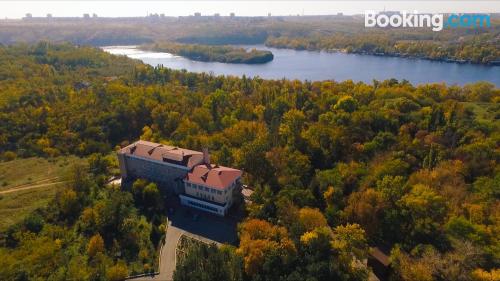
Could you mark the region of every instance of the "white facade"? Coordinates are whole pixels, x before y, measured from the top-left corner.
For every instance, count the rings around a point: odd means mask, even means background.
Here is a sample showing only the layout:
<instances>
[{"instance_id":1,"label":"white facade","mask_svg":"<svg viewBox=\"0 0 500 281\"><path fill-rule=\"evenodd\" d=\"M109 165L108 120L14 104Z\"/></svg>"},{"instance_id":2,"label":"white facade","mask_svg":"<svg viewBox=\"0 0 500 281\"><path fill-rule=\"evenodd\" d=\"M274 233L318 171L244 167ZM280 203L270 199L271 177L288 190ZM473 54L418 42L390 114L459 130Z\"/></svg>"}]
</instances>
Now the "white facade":
<instances>
[{"instance_id":1,"label":"white facade","mask_svg":"<svg viewBox=\"0 0 500 281\"><path fill-rule=\"evenodd\" d=\"M198 199L193 197L181 194L182 195L179 195L181 202L182 205L186 206L207 212L209 212L220 216L224 216L229 208L229 204L222 205L220 204L216 204L203 200Z\"/></svg>"}]
</instances>

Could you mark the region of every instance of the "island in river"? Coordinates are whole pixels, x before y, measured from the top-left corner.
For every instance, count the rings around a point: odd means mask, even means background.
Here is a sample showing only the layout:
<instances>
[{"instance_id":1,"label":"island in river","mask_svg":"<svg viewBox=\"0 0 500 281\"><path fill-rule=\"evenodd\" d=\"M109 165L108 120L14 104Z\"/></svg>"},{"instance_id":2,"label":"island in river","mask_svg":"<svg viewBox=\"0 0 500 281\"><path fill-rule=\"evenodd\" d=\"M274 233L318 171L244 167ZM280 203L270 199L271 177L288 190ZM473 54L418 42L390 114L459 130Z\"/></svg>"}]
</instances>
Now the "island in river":
<instances>
[{"instance_id":1,"label":"island in river","mask_svg":"<svg viewBox=\"0 0 500 281\"><path fill-rule=\"evenodd\" d=\"M261 64L269 62L273 60L274 56L272 52L265 50L260 50L254 49L248 50L244 48L229 46L189 44L182 44L169 42L149 44L140 46L140 49L150 51L171 53L180 56L196 61L229 63L244 64Z\"/></svg>"}]
</instances>

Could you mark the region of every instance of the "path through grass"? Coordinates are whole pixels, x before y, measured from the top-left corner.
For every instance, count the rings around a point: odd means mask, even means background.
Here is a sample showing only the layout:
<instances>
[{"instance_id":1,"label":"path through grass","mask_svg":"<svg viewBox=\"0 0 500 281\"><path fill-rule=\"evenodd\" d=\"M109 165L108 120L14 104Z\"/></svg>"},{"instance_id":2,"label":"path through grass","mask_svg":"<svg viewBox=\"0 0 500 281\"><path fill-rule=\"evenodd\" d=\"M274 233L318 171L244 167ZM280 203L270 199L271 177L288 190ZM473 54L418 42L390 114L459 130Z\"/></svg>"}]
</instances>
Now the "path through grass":
<instances>
[{"instance_id":1,"label":"path through grass","mask_svg":"<svg viewBox=\"0 0 500 281\"><path fill-rule=\"evenodd\" d=\"M74 164L83 160L73 156L68 157L60 157L53 159L36 158L18 159L12 161L0 163L0 219L0 232L6 230L8 227L21 221L30 213L38 208L45 206L54 196L57 189L64 185L64 175L68 173Z\"/></svg>"}]
</instances>

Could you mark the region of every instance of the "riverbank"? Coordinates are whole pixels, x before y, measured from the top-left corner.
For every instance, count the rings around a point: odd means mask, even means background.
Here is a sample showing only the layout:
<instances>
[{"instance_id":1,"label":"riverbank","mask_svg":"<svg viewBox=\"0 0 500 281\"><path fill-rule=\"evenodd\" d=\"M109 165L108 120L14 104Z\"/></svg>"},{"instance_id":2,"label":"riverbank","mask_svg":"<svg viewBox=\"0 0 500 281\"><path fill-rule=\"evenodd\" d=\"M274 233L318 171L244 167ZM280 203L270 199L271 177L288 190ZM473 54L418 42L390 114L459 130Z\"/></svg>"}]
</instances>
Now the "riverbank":
<instances>
[{"instance_id":1,"label":"riverbank","mask_svg":"<svg viewBox=\"0 0 500 281\"><path fill-rule=\"evenodd\" d=\"M265 45L272 48L318 51L335 52L340 51L345 53L416 59L464 64L468 63L473 64L491 66L496 66L500 65L500 52L497 48L497 39L486 37L475 37L466 39L462 38L454 41L414 40L403 40L390 37L390 36L379 34L366 36L354 35L350 36L340 35L317 37L303 37L297 38L283 37L271 37L266 40Z\"/></svg>"},{"instance_id":2,"label":"riverbank","mask_svg":"<svg viewBox=\"0 0 500 281\"><path fill-rule=\"evenodd\" d=\"M425 56L420 56L412 55L404 53L393 53L371 52L362 52L364 51L356 52L351 52L345 51L345 53L359 54L364 55L370 55L384 57L395 57L409 59L415 59L432 61L439 62L466 64L482 65L489 66L500 66L500 60L492 61L484 63L478 63L473 61L460 59L448 58L447 57L443 58L436 58Z\"/></svg>"},{"instance_id":3,"label":"riverbank","mask_svg":"<svg viewBox=\"0 0 500 281\"><path fill-rule=\"evenodd\" d=\"M422 56L412 55L405 53L389 53L379 52L359 51L355 51L344 48L342 49L333 48L335 49L314 49L292 48L284 46L276 46L265 44L266 47L281 49L292 49L300 51L314 51L319 52L324 51L330 53L338 53L351 54L368 55L382 57L391 57L409 59L413 59L426 60L430 61L451 63L466 64L478 65L491 66L500 66L500 60L491 61L484 63L480 63L468 60L461 59L447 58L449 57L441 58L435 58L426 56Z\"/></svg>"}]
</instances>

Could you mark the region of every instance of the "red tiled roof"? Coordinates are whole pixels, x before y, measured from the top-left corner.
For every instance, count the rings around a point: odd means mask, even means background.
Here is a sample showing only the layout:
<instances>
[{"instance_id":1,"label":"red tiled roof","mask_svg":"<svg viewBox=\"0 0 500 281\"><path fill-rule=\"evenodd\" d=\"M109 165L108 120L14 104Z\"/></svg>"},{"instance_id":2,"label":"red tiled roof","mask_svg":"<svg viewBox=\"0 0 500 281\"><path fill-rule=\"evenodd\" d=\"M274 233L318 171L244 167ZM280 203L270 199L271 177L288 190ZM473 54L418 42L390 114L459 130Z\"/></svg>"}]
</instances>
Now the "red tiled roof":
<instances>
[{"instance_id":1,"label":"red tiled roof","mask_svg":"<svg viewBox=\"0 0 500 281\"><path fill-rule=\"evenodd\" d=\"M193 183L209 186L214 188L223 189L227 187L238 178L242 176L242 171L236 169L215 165L208 165L204 164L204 158L202 152L165 145L160 144L147 141L140 140L121 149L120 149L119 153L126 154L159 161L185 166L192 170L186 177L186 181Z\"/></svg>"},{"instance_id":2,"label":"red tiled roof","mask_svg":"<svg viewBox=\"0 0 500 281\"><path fill-rule=\"evenodd\" d=\"M227 187L242 175L242 171L235 169L221 166L213 165L210 166L206 165L199 165L194 168L192 172L188 173L186 177L186 181L192 183L199 184L219 189L224 189Z\"/></svg>"},{"instance_id":3,"label":"red tiled roof","mask_svg":"<svg viewBox=\"0 0 500 281\"><path fill-rule=\"evenodd\" d=\"M201 152L160 144L147 141L140 140L120 150L120 153L127 154L149 159L181 165L186 167L191 168L203 162L203 153Z\"/></svg>"}]
</instances>

